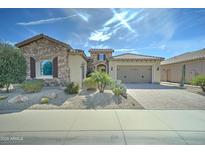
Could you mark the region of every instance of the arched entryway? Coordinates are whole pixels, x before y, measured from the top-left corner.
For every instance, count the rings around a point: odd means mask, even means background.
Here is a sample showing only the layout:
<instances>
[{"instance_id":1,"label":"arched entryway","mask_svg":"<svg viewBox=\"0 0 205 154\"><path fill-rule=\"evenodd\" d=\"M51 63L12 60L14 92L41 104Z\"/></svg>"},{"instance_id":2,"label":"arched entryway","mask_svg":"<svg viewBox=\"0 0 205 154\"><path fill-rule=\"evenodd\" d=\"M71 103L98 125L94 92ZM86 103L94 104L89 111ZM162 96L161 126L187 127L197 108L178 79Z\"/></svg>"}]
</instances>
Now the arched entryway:
<instances>
[{"instance_id":1,"label":"arched entryway","mask_svg":"<svg viewBox=\"0 0 205 154\"><path fill-rule=\"evenodd\" d=\"M106 65L102 64L98 64L100 65L97 65L97 71L107 72L106 71Z\"/></svg>"}]
</instances>

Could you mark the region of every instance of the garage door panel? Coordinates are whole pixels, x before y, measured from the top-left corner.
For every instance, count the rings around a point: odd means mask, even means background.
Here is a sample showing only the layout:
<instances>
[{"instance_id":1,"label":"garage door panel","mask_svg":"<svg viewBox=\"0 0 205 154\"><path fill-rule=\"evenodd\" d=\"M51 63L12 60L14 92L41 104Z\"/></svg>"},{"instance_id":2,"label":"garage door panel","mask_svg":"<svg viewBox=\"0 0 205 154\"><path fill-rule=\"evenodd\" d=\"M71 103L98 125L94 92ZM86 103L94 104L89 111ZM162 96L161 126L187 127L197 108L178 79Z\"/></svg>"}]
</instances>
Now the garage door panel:
<instances>
[{"instance_id":1,"label":"garage door panel","mask_svg":"<svg viewBox=\"0 0 205 154\"><path fill-rule=\"evenodd\" d=\"M143 83L151 82L152 78L152 73L151 75L152 69L152 67L150 66L118 66L117 69L117 78L118 80L122 80L123 82L132 83L132 82Z\"/></svg>"}]
</instances>

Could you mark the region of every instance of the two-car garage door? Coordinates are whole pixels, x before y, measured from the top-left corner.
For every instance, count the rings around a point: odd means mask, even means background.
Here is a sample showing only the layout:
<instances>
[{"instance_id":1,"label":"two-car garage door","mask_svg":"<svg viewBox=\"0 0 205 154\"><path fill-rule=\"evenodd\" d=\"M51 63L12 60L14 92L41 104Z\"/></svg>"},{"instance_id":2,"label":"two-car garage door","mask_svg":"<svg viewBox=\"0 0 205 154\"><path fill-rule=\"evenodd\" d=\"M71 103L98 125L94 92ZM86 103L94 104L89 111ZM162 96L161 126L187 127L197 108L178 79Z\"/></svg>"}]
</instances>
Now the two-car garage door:
<instances>
[{"instance_id":1,"label":"two-car garage door","mask_svg":"<svg viewBox=\"0 0 205 154\"><path fill-rule=\"evenodd\" d=\"M117 78L118 80L122 80L122 82L129 83L148 83L152 82L152 66L117 66Z\"/></svg>"}]
</instances>

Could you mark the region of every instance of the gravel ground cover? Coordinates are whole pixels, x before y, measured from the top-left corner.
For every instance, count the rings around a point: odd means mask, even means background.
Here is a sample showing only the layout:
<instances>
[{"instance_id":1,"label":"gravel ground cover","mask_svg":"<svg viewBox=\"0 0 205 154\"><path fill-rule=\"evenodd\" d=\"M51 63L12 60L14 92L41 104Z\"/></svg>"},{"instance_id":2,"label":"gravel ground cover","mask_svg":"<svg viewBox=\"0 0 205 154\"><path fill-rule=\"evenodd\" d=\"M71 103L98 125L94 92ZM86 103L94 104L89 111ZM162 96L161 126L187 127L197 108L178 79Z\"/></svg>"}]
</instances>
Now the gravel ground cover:
<instances>
[{"instance_id":1,"label":"gravel ground cover","mask_svg":"<svg viewBox=\"0 0 205 154\"><path fill-rule=\"evenodd\" d=\"M145 109L138 102L129 95L125 98L121 96L117 97L113 94L111 90L107 90L106 89L104 93L100 93L97 91L87 91L83 90L78 94L69 95L65 93L64 92L62 87L45 87L40 91L42 92L34 93L25 93L22 89L18 88L9 93L0 93L0 96L6 96L6 98L1 100L0 101L0 112L10 110L17 110L34 109L38 110L45 109ZM40 101L42 97L48 97L49 99L49 103L47 104L40 104Z\"/></svg>"}]
</instances>

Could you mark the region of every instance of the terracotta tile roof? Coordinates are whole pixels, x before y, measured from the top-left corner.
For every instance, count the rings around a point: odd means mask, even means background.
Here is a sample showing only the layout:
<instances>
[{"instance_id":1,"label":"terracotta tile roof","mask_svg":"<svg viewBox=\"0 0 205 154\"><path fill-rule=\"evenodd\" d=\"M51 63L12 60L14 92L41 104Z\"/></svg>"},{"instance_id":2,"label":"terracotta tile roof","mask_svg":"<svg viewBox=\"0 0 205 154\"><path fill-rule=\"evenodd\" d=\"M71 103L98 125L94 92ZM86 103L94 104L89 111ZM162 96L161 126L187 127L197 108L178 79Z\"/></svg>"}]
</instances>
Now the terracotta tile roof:
<instances>
[{"instance_id":1,"label":"terracotta tile roof","mask_svg":"<svg viewBox=\"0 0 205 154\"><path fill-rule=\"evenodd\" d=\"M89 48L89 52L114 52L114 50L112 49L107 49L109 48L105 49L100 48L102 49L98 48L100 49L95 48L91 48L90 50Z\"/></svg>"},{"instance_id":2,"label":"terracotta tile roof","mask_svg":"<svg viewBox=\"0 0 205 154\"><path fill-rule=\"evenodd\" d=\"M205 49L200 49L202 50L192 51L194 52L189 52L173 57L161 62L161 65L166 65L176 63L184 62L194 60L201 59L205 59Z\"/></svg>"},{"instance_id":3,"label":"terracotta tile roof","mask_svg":"<svg viewBox=\"0 0 205 154\"><path fill-rule=\"evenodd\" d=\"M73 49L72 48L70 45L55 39L44 34L40 34L35 36L34 36L30 38L16 44L15 45L15 46L20 47L21 47L27 44L42 38L45 38L51 41L59 44L69 49Z\"/></svg>"},{"instance_id":4,"label":"terracotta tile roof","mask_svg":"<svg viewBox=\"0 0 205 154\"><path fill-rule=\"evenodd\" d=\"M165 58L152 56L144 55L136 54L132 53L127 53L123 54L111 57L110 60L159 60L161 61Z\"/></svg>"}]
</instances>

